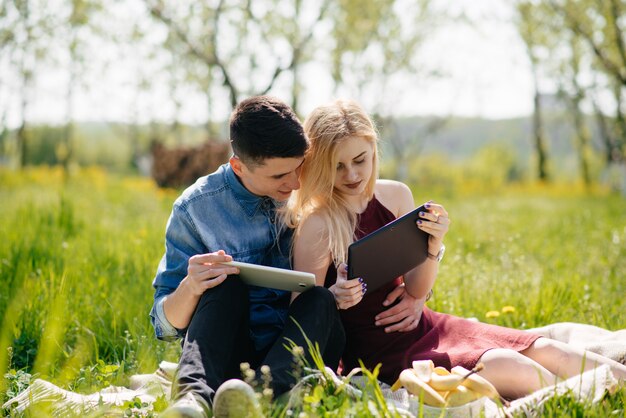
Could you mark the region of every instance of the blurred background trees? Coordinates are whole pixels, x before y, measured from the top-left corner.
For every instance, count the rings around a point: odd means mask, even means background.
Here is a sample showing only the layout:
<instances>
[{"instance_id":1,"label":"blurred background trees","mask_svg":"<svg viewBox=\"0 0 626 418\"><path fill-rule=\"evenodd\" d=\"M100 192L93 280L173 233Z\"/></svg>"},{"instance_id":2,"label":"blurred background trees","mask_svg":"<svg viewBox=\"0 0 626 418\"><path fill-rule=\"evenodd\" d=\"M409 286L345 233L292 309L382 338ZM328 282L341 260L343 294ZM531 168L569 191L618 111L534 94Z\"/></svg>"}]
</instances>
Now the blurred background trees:
<instances>
[{"instance_id":1,"label":"blurred background trees","mask_svg":"<svg viewBox=\"0 0 626 418\"><path fill-rule=\"evenodd\" d=\"M626 0L519 0L509 3L511 20L526 48L527 68L534 84L533 116L501 121L469 120L449 115L399 115L395 105L401 96L414 93L417 84L446 77L446 68L438 68L427 48L428 42L453 25L481 26L481 20L449 11L444 0L376 0L365 2L350 0L213 0L209 1L119 0L110 3L99 0L1 0L0 7L0 165L17 168L35 164L60 164L69 172L73 166L98 164L121 172L147 171L155 144L188 149L206 142L225 143L227 114L238 101L250 95L270 93L285 99L304 118L303 101L323 83L331 84L332 95L358 99L376 117L383 140L386 175L417 183L427 178L419 168L441 157L442 171L465 160L462 170L475 170L478 159L508 165L502 170L493 169L493 175L507 175L506 181L576 179L588 186L607 181L616 189L626 189L626 111L623 98L626 90ZM109 101L119 102L121 120L77 121L77 110L86 103L96 111ZM59 116L49 122L34 119L31 110L32 104L43 99ZM117 74L123 88L96 94L101 74ZM50 99L51 91L61 86L64 93ZM189 114L200 115L190 124Z\"/></svg>"}]
</instances>

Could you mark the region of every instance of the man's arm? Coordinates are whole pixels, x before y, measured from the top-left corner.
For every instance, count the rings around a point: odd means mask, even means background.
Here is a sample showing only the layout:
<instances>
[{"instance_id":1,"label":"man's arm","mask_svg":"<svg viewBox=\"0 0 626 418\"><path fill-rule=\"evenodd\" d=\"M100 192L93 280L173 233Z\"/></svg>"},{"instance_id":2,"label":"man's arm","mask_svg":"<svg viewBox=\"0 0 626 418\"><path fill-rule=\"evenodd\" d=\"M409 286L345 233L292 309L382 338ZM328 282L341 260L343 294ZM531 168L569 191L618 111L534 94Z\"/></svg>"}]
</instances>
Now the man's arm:
<instances>
[{"instance_id":1,"label":"man's arm","mask_svg":"<svg viewBox=\"0 0 626 418\"><path fill-rule=\"evenodd\" d=\"M198 233L192 218L184 208L175 204L166 228L165 253L159 265L153 284L155 291L154 304L150 314L157 338L171 340L184 335L183 331L188 325L199 300L204 290L219 284L225 279L226 275L238 273L238 269L224 266L211 266L211 262L230 260L230 256L226 256L223 252L213 253L209 258L204 255L195 255L206 253L206 249Z\"/></svg>"},{"instance_id":2,"label":"man's arm","mask_svg":"<svg viewBox=\"0 0 626 418\"><path fill-rule=\"evenodd\" d=\"M375 324L378 326L385 326L385 332L389 333L397 331L402 332L410 331L416 328L420 321L424 305L428 298L428 294L425 298L417 299L406 292L404 284L401 284L388 294L382 306L389 306L398 300L400 301L394 306L382 312L375 317Z\"/></svg>"},{"instance_id":3,"label":"man's arm","mask_svg":"<svg viewBox=\"0 0 626 418\"><path fill-rule=\"evenodd\" d=\"M209 289L217 286L223 282L229 274L239 274L239 268L218 264L222 262L232 261L232 257L226 254L222 249L217 252L205 254L196 255L189 258L188 267L188 274L181 282L174 292L166 296L163 302L163 309L165 316L170 324L178 329L183 329L188 326L199 300L204 292Z\"/></svg>"}]
</instances>

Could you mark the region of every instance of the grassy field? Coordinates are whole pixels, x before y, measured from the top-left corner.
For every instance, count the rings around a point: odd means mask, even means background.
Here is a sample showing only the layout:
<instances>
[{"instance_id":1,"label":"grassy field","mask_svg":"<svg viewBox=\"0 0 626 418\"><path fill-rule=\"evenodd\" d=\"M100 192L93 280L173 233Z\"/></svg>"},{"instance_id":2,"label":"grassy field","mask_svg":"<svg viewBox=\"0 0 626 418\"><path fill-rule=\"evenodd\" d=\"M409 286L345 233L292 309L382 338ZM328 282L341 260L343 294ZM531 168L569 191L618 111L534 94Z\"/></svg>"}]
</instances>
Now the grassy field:
<instances>
[{"instance_id":1,"label":"grassy field","mask_svg":"<svg viewBox=\"0 0 626 418\"><path fill-rule=\"evenodd\" d=\"M130 374L154 372L160 360L177 361L180 345L155 341L148 316L153 294L151 282L163 249L164 227L177 191L160 191L147 179L114 177L96 169L83 170L68 179L57 169L34 169L18 174L0 170L0 402L25 387L34 375L87 394L110 384L125 385ZM447 193L419 189L413 192L418 203L433 198L445 205L453 222L447 238L447 250L430 307L436 310L517 328L528 328L560 321L584 322L611 329L626 328L626 199L601 193L583 194L566 187L538 188L525 187L495 194ZM626 390L622 390L599 405L589 406L561 399L548 409L545 416L603 416L613 411L623 411Z\"/></svg>"}]
</instances>

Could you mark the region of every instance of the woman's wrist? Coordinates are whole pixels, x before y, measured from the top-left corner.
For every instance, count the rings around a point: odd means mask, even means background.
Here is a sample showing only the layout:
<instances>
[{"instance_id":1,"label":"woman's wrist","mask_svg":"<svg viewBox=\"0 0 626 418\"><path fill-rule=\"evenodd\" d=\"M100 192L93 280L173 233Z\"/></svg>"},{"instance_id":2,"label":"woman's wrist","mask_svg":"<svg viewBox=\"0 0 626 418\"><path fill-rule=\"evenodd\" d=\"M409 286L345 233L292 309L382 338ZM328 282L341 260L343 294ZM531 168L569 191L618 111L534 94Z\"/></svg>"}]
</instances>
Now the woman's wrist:
<instances>
[{"instance_id":1,"label":"woman's wrist","mask_svg":"<svg viewBox=\"0 0 626 418\"><path fill-rule=\"evenodd\" d=\"M428 252L433 254L437 254L443 244L443 241L434 237L432 235L429 237L428 244Z\"/></svg>"},{"instance_id":2,"label":"woman's wrist","mask_svg":"<svg viewBox=\"0 0 626 418\"><path fill-rule=\"evenodd\" d=\"M434 251L430 245L429 244L428 253L428 258L435 261L440 262L443 257L443 256L445 249L445 245L441 242L440 245L434 248L438 248Z\"/></svg>"}]
</instances>

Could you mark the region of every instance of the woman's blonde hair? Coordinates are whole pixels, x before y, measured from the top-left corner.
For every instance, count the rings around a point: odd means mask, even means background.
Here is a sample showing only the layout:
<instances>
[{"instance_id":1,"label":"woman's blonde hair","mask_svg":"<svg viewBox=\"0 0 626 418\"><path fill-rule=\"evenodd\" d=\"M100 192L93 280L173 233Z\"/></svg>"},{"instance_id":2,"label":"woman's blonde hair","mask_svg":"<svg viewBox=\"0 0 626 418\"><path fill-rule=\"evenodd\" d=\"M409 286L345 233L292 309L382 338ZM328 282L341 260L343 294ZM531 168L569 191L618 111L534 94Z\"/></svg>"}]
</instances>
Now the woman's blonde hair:
<instances>
[{"instance_id":1,"label":"woman's blonde hair","mask_svg":"<svg viewBox=\"0 0 626 418\"><path fill-rule=\"evenodd\" d=\"M366 185L365 193L369 202L373 196L378 170L377 132L373 122L359 104L350 100L337 100L329 104L315 108L304 122L304 128L310 142L310 146L306 153L300 178L301 188L294 192L287 205L284 218L286 225L293 228L298 226L299 222L314 213L322 217L328 228L329 249L335 264L347 261L347 248L353 241L357 219L356 215L343 196L334 189L334 185L337 173L337 147L346 139L352 137L363 138L372 144L373 155L372 174Z\"/></svg>"}]
</instances>

